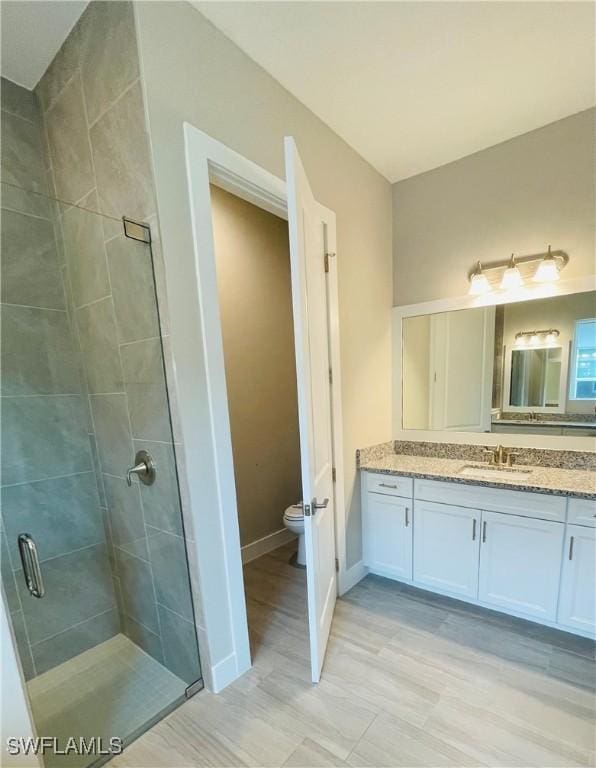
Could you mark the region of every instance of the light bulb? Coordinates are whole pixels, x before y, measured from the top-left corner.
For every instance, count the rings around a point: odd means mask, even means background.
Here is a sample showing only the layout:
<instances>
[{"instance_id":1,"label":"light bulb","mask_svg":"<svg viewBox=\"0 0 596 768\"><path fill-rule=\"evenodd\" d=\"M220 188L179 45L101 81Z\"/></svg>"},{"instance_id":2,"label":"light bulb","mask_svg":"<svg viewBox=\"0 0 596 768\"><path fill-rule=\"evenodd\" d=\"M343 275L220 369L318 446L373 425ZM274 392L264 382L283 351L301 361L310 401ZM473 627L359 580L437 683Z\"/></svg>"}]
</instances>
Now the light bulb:
<instances>
[{"instance_id":1,"label":"light bulb","mask_svg":"<svg viewBox=\"0 0 596 768\"><path fill-rule=\"evenodd\" d=\"M546 342L550 344L553 344L555 341L556 337L554 333L548 333L546 337Z\"/></svg>"},{"instance_id":2,"label":"light bulb","mask_svg":"<svg viewBox=\"0 0 596 768\"><path fill-rule=\"evenodd\" d=\"M477 266L472 274L470 278L470 282L469 295L481 295L490 292L491 287L485 274L483 273L480 261L478 261Z\"/></svg>"},{"instance_id":3,"label":"light bulb","mask_svg":"<svg viewBox=\"0 0 596 768\"><path fill-rule=\"evenodd\" d=\"M532 279L536 282L553 282L559 280L559 266L551 251L551 246L549 245L547 253L539 264Z\"/></svg>"},{"instance_id":4,"label":"light bulb","mask_svg":"<svg viewBox=\"0 0 596 768\"><path fill-rule=\"evenodd\" d=\"M539 338L537 334L533 334L530 339L530 343L533 344L538 344L539 342Z\"/></svg>"},{"instance_id":5,"label":"light bulb","mask_svg":"<svg viewBox=\"0 0 596 768\"><path fill-rule=\"evenodd\" d=\"M518 268L515 263L514 255L512 254L508 267L503 274L500 286L502 290L510 290L519 287L523 284L523 278Z\"/></svg>"}]
</instances>

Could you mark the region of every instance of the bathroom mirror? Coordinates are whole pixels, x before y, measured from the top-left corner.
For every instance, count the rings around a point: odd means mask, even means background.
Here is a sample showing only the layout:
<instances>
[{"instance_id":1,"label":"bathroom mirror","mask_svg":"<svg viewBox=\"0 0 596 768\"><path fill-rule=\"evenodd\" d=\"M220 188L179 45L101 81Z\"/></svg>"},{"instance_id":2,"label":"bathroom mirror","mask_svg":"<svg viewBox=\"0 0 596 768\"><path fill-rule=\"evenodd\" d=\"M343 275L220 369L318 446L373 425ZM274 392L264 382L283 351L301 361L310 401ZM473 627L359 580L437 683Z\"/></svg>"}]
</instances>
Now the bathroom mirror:
<instances>
[{"instance_id":1,"label":"bathroom mirror","mask_svg":"<svg viewBox=\"0 0 596 768\"><path fill-rule=\"evenodd\" d=\"M402 318L401 331L402 429L413 430L524 433L581 436L596 436L596 292L592 291L487 307L471 308Z\"/></svg>"},{"instance_id":2,"label":"bathroom mirror","mask_svg":"<svg viewBox=\"0 0 596 768\"><path fill-rule=\"evenodd\" d=\"M563 369L561 364L562 352L561 346L556 348L513 349L511 353L509 406L516 408L541 408L558 409L564 394L561 384L561 374Z\"/></svg>"}]
</instances>

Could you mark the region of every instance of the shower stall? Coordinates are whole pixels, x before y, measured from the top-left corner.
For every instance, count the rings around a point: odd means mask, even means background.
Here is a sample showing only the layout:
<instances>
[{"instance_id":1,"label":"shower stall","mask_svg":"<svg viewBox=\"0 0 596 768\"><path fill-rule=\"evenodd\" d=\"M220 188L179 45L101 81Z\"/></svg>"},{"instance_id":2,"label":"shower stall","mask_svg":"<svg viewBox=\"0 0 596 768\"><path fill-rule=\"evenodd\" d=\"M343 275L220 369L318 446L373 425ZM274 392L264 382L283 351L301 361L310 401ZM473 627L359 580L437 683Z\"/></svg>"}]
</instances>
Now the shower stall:
<instances>
[{"instance_id":1,"label":"shower stall","mask_svg":"<svg viewBox=\"0 0 596 768\"><path fill-rule=\"evenodd\" d=\"M10 622L37 735L54 737L59 748L45 753L45 765L91 765L107 758L99 754L58 754L69 739L100 739L103 748L116 738L126 744L202 686L200 662L166 373L168 336L164 324L163 273L152 233L155 211L138 73L130 66L110 81L89 76L90 67L113 66L97 48L111 23L121 36L131 20L129 3L91 3L34 93L2 78L1 237L1 480L0 555L3 600Z\"/></svg>"}]
</instances>

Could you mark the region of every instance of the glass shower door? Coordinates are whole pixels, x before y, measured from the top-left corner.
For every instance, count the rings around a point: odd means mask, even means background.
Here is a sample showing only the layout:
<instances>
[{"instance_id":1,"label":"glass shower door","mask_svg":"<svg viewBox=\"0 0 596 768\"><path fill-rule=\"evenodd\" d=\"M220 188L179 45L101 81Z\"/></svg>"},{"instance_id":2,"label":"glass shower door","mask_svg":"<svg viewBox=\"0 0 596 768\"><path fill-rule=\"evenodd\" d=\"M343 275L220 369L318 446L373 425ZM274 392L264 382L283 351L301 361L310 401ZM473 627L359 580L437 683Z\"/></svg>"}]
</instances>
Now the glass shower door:
<instances>
[{"instance_id":1,"label":"glass shower door","mask_svg":"<svg viewBox=\"0 0 596 768\"><path fill-rule=\"evenodd\" d=\"M125 744L202 686L164 359L164 338L160 324L150 232L146 226L96 214L92 199L71 206L3 182L2 187L2 295L1 316L2 472L0 536L3 590L38 735L58 739L44 757L48 765L88 765L105 759L112 738ZM81 754L81 738L92 745L89 754ZM70 745L69 755L59 754Z\"/></svg>"}]
</instances>

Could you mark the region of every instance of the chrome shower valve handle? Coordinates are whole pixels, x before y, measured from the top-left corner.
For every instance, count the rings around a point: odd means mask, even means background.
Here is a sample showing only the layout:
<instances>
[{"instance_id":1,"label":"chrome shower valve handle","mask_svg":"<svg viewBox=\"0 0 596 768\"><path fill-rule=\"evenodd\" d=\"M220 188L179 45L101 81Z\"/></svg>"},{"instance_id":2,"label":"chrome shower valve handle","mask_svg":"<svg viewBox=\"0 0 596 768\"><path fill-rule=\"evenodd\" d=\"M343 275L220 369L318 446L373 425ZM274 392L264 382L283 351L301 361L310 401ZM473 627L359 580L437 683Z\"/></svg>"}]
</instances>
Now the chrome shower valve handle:
<instances>
[{"instance_id":1,"label":"chrome shower valve handle","mask_svg":"<svg viewBox=\"0 0 596 768\"><path fill-rule=\"evenodd\" d=\"M132 475L136 474L145 485L151 485L155 481L156 473L156 465L150 454L143 450L139 450L135 457L135 465L131 467L127 470L126 476L127 486L132 487Z\"/></svg>"}]
</instances>

